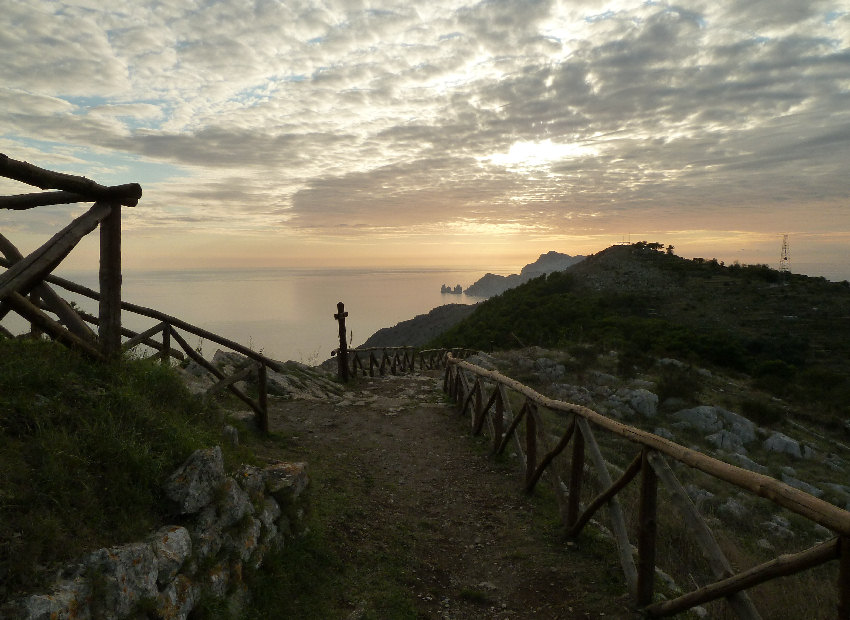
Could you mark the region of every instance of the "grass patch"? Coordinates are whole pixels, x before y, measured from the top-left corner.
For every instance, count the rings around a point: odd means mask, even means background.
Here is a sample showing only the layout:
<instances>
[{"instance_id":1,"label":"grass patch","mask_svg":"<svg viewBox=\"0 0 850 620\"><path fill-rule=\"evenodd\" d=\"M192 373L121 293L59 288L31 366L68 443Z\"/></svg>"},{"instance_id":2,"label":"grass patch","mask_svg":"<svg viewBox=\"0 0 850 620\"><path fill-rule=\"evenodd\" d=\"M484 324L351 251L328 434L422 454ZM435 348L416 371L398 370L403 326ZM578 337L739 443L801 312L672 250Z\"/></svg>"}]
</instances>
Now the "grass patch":
<instances>
[{"instance_id":1,"label":"grass patch","mask_svg":"<svg viewBox=\"0 0 850 620\"><path fill-rule=\"evenodd\" d=\"M193 450L218 443L219 430L207 413L172 371L153 362L135 360L95 363L49 341L0 340L0 585L2 598L41 587L54 576L49 568L92 549L137 539L164 521L161 483ZM226 453L230 463L247 455Z\"/></svg>"}]
</instances>

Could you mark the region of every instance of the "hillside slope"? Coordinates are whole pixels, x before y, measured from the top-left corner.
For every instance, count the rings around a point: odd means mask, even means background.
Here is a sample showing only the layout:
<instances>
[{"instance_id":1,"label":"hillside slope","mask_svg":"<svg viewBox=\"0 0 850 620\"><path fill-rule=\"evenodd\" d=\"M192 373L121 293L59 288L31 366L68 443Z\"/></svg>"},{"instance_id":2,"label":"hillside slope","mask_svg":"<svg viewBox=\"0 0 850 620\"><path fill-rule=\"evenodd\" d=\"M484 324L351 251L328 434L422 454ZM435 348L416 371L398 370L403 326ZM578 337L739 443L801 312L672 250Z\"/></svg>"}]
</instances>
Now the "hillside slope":
<instances>
[{"instance_id":1,"label":"hillside slope","mask_svg":"<svg viewBox=\"0 0 850 620\"><path fill-rule=\"evenodd\" d=\"M757 389L810 406L837 424L847 417L850 385L850 285L799 275L784 276L766 266L725 266L715 260L685 259L660 251L661 245L642 242L628 246L614 246L591 256L568 270L540 277L480 304L474 313L431 343L440 346L466 346L483 349L510 349L522 344L555 347L591 345L598 351L617 349L631 365L644 366L664 356L750 375Z\"/></svg>"}]
</instances>

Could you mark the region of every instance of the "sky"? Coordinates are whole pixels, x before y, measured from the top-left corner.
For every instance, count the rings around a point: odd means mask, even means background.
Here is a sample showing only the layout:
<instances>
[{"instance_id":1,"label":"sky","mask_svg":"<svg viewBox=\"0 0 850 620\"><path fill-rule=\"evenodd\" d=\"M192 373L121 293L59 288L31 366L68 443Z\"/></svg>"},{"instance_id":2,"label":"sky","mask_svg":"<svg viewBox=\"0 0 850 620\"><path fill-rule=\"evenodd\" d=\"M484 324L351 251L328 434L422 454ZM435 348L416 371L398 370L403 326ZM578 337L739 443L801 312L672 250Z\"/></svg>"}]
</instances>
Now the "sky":
<instances>
[{"instance_id":1,"label":"sky","mask_svg":"<svg viewBox=\"0 0 850 620\"><path fill-rule=\"evenodd\" d=\"M622 241L648 240L675 246L677 254L778 265L783 234L788 234L791 264L850 261L850 0L697 0L678 3L619 0L516 0L399 2L358 0L162 0L0 0L0 151L13 158L109 184L139 182L145 192L137 208L123 210L125 268L246 267L447 266L516 269L548 250L585 255ZM87 207L70 205L0 213L0 232L29 252ZM96 263L97 241L92 234L67 260L73 267ZM0 195L34 190L0 178Z\"/></svg>"}]
</instances>

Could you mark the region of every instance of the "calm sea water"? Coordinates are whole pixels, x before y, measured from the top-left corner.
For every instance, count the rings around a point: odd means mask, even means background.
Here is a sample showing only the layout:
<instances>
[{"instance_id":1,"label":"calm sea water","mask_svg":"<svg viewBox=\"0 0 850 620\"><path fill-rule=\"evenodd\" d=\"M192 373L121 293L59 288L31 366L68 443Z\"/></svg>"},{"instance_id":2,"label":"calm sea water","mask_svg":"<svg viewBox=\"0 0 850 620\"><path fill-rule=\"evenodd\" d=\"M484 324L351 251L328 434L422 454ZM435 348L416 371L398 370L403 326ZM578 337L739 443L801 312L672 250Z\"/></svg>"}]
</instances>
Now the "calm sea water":
<instances>
[{"instance_id":1,"label":"calm sea water","mask_svg":"<svg viewBox=\"0 0 850 620\"><path fill-rule=\"evenodd\" d=\"M270 270L123 272L123 300L161 311L255 349L275 359L290 359L311 363L325 360L338 345L338 325L334 318L337 302L342 300L349 315L346 323L351 343L359 345L380 328L390 326L447 303L476 303L480 298L440 293L441 284L468 286L483 275L481 270L367 269L342 271L271 269ZM124 326L140 331L153 326L155 321L124 311L122 318ZM97 290L97 273L59 272L61 276ZM204 355L210 358L218 346L192 336L186 339L194 347L201 346ZM63 296L96 314L96 302L63 291ZM8 317L2 324L16 333L27 326Z\"/></svg>"}]
</instances>

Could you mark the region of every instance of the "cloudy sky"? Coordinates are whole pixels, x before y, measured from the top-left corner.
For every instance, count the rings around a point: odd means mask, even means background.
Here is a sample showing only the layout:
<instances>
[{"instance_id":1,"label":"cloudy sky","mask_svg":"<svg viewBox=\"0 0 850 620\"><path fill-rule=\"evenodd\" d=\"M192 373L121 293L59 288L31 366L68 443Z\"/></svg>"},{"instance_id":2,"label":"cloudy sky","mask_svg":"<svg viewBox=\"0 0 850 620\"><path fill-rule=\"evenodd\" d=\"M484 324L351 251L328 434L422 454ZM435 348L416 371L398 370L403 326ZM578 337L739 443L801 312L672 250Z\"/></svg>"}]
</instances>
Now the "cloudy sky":
<instances>
[{"instance_id":1,"label":"cloudy sky","mask_svg":"<svg viewBox=\"0 0 850 620\"><path fill-rule=\"evenodd\" d=\"M324 266L395 264L408 265L521 266L550 248L573 254L593 252L628 238L674 244L681 255L777 263L782 233L789 233L793 261L850 261L850 0L696 0L679 3L621 0L517 0L398 2L378 0L110 0L0 0L0 153L53 169L87 176L105 184L141 182L145 194L137 209L125 209L125 263L129 268L213 265ZM0 230L28 251L84 208L68 206L0 214ZM29 192L25 186L5 181L1 193ZM79 261L94 251L91 242L79 251Z\"/></svg>"}]
</instances>

